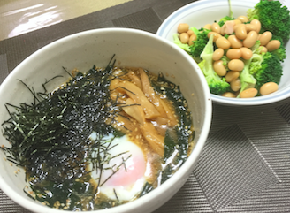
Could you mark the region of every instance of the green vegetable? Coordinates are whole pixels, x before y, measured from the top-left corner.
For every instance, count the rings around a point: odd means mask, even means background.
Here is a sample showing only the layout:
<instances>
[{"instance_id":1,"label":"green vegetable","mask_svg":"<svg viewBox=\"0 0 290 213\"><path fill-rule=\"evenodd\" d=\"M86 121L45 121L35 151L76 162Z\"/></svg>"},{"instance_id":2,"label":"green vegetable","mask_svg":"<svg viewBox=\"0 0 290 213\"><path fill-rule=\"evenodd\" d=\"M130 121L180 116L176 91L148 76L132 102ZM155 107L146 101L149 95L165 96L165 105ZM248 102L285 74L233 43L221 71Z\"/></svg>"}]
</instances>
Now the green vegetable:
<instances>
[{"instance_id":1,"label":"green vegetable","mask_svg":"<svg viewBox=\"0 0 290 213\"><path fill-rule=\"evenodd\" d=\"M199 29L201 30L197 30L197 28L193 27L189 29L191 29L195 34L196 36L196 40L193 42L194 44L190 46L189 56L190 54L197 62L197 63L201 61L201 54L202 52L209 40L208 35L209 32L211 32L211 30L204 28Z\"/></svg>"},{"instance_id":2,"label":"green vegetable","mask_svg":"<svg viewBox=\"0 0 290 213\"><path fill-rule=\"evenodd\" d=\"M213 68L213 61L212 56L214 51L213 40L213 35L211 35L209 41L205 47L201 55L202 59L202 61L198 64L202 71L209 86L211 94L220 95L221 95L231 90L230 86L231 85L226 82L224 78L219 77Z\"/></svg>"},{"instance_id":3,"label":"green vegetable","mask_svg":"<svg viewBox=\"0 0 290 213\"><path fill-rule=\"evenodd\" d=\"M241 87L240 92L248 88L252 88L255 87L259 91L260 88L264 83L271 82L279 83L283 71L278 54L279 52L271 51L273 52L261 53L259 50L260 43L258 40L255 45L251 48L253 52L253 56L248 60L244 60L244 68L240 75Z\"/></svg>"},{"instance_id":4,"label":"green vegetable","mask_svg":"<svg viewBox=\"0 0 290 213\"><path fill-rule=\"evenodd\" d=\"M186 51L189 55L193 57L196 62L200 62L201 60L201 54L205 46L209 40L208 36L208 32L209 34L210 30L204 28L198 29L194 27L190 28L190 30L192 30L194 32L196 36L196 40L193 42L194 44L190 46L187 44L181 43L179 39L179 34L173 34L173 39L174 43L178 45L179 47L180 48Z\"/></svg>"},{"instance_id":5,"label":"green vegetable","mask_svg":"<svg viewBox=\"0 0 290 213\"><path fill-rule=\"evenodd\" d=\"M257 70L261 69L262 64L263 60L263 55L265 54L260 54L254 53L250 60L251 64L250 62L248 69L249 67L249 73L253 75L257 72Z\"/></svg>"},{"instance_id":6,"label":"green vegetable","mask_svg":"<svg viewBox=\"0 0 290 213\"><path fill-rule=\"evenodd\" d=\"M223 66L224 65L227 72L230 71L228 67L228 64L231 59L224 55L220 60L224 61L223 62Z\"/></svg>"},{"instance_id":7,"label":"green vegetable","mask_svg":"<svg viewBox=\"0 0 290 213\"><path fill-rule=\"evenodd\" d=\"M274 82L278 84L279 84L281 76L282 76L283 72L283 70L278 57L276 55L272 54L269 52L267 52L263 57L262 68L256 71L255 77L257 81L256 87L258 90L259 92L260 87L264 84L268 82Z\"/></svg>"},{"instance_id":8,"label":"green vegetable","mask_svg":"<svg viewBox=\"0 0 290 213\"><path fill-rule=\"evenodd\" d=\"M253 76L249 71L249 66L251 63L251 59L242 61L244 62L244 69L241 71L240 76L240 83L241 85L240 92L244 91L246 89L250 88L254 88L256 84L256 80Z\"/></svg>"},{"instance_id":9,"label":"green vegetable","mask_svg":"<svg viewBox=\"0 0 290 213\"><path fill-rule=\"evenodd\" d=\"M258 91L263 84L269 82L274 82L278 84L282 75L282 67L281 63L286 59L286 42L288 42L290 35L290 14L287 8L278 1L264 0L260 0L255 6L255 8L248 10L248 15L249 21L245 24L249 23L254 19L258 19L261 23L261 29L260 33L264 33L265 31L269 31L273 34L271 40L279 40L281 44L279 48L266 54L261 52L260 41L257 41L255 45L251 48L253 55L250 60L241 59L244 63L244 68L240 74L241 87L240 92L246 89L255 87ZM210 88L211 94L220 95L232 91L229 83L225 81L224 77L219 77L213 68L213 64L212 55L214 50L217 49L216 43L208 39L208 34L210 30L201 29L199 30L194 27L189 28L198 36L193 46L186 47L186 51L195 59L202 71ZM229 1L229 14L217 21L216 21L220 27L224 26L225 22L229 20L234 20L233 13L230 0ZM222 60L227 72L230 71L227 65L230 59L224 56L219 60ZM223 35L227 39L229 35Z\"/></svg>"},{"instance_id":10,"label":"green vegetable","mask_svg":"<svg viewBox=\"0 0 290 213\"><path fill-rule=\"evenodd\" d=\"M290 30L290 16L289 11L288 11L286 6L282 6L280 2L276 1L260 0L260 2L256 4L254 9L249 9L248 12L248 17L250 20L257 19L261 22L262 28L261 27L261 32L268 31L270 31L273 35L280 36L283 41L285 42L289 40Z\"/></svg>"},{"instance_id":11,"label":"green vegetable","mask_svg":"<svg viewBox=\"0 0 290 213\"><path fill-rule=\"evenodd\" d=\"M281 44L280 45L279 49L278 49L271 51L271 53L277 56L281 62L285 62L284 61L286 58L286 49L285 44L282 39L281 37L274 35L273 35L271 40L279 40Z\"/></svg>"},{"instance_id":12,"label":"green vegetable","mask_svg":"<svg viewBox=\"0 0 290 213\"><path fill-rule=\"evenodd\" d=\"M251 59L252 63L249 65L249 73L253 75L253 76L256 80L256 83L255 88L259 91L262 85L268 82L274 82L278 84L283 73L282 65L281 65L278 57L270 52L266 52L268 53L260 54L253 54L253 56Z\"/></svg>"}]
</instances>

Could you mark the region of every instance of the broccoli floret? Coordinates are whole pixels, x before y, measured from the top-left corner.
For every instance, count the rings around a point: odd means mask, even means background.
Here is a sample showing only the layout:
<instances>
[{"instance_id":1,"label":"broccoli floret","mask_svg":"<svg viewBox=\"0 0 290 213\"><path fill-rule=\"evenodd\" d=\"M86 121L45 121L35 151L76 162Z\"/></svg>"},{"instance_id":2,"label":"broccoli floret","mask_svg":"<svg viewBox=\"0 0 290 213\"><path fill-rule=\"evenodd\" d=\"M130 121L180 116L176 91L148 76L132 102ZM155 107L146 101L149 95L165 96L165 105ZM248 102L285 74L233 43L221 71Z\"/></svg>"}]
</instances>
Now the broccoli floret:
<instances>
[{"instance_id":1,"label":"broccoli floret","mask_svg":"<svg viewBox=\"0 0 290 213\"><path fill-rule=\"evenodd\" d=\"M196 40L192 43L194 44L190 46L190 50L189 54L193 57L198 61L199 58L201 62L201 54L202 52L209 40L208 35L209 32L211 32L211 30L204 28L197 30L197 28L193 27L189 28L194 32L196 36Z\"/></svg>"},{"instance_id":2,"label":"broccoli floret","mask_svg":"<svg viewBox=\"0 0 290 213\"><path fill-rule=\"evenodd\" d=\"M283 73L283 69L280 63L279 58L275 55L274 55L269 52L267 52L264 56L263 58L262 67L261 69L257 70L255 77L257 81L256 87L259 92L260 87L264 84L268 82L274 82L278 84L279 84L281 77Z\"/></svg>"},{"instance_id":3,"label":"broccoli floret","mask_svg":"<svg viewBox=\"0 0 290 213\"><path fill-rule=\"evenodd\" d=\"M284 42L288 41L289 40L290 30L290 16L289 11L288 11L286 6L281 7L283 6L282 5L279 1L276 1L260 0L260 2L256 4L254 9L249 9L248 12L248 17L250 20L257 19L261 22L262 27L261 32L268 31L269 31L273 34L281 37Z\"/></svg>"},{"instance_id":4,"label":"broccoli floret","mask_svg":"<svg viewBox=\"0 0 290 213\"><path fill-rule=\"evenodd\" d=\"M280 60L276 53L274 51L265 53L260 51L259 50L260 41L257 41L255 45L251 48L253 52L253 55L249 60L245 61L245 67L243 71L242 71L240 75L241 83L241 91L250 87L254 87L259 91L262 85L268 82L274 82L278 84L279 84L283 71L282 66L280 62ZM243 83L244 79L251 79L251 77L249 78L244 77L247 76L250 75L256 80L255 86L254 84L254 80L253 80L247 83L249 84ZM243 74L244 70L249 72L248 73L246 72Z\"/></svg>"},{"instance_id":5,"label":"broccoli floret","mask_svg":"<svg viewBox=\"0 0 290 213\"><path fill-rule=\"evenodd\" d=\"M256 84L255 88L259 91L262 85L268 82L274 82L278 84L283 73L283 70L278 57L270 52L268 52L264 54L253 54L252 61L252 62L249 66L249 71L253 76L256 80Z\"/></svg>"},{"instance_id":6,"label":"broccoli floret","mask_svg":"<svg viewBox=\"0 0 290 213\"><path fill-rule=\"evenodd\" d=\"M254 9L248 9L247 14L248 18L250 19L248 20L259 19L258 14L257 16L257 11Z\"/></svg>"},{"instance_id":7,"label":"broccoli floret","mask_svg":"<svg viewBox=\"0 0 290 213\"><path fill-rule=\"evenodd\" d=\"M211 94L220 95L221 95L231 90L230 86L231 85L226 82L224 78L219 77L213 68L213 61L212 56L214 51L213 46L213 35L211 35L209 40L207 44L202 52L201 56L203 61L198 64L202 71L209 86Z\"/></svg>"},{"instance_id":8,"label":"broccoli floret","mask_svg":"<svg viewBox=\"0 0 290 213\"><path fill-rule=\"evenodd\" d=\"M218 24L221 28L225 23L226 21L230 20L234 20L234 18L227 16L225 16L225 17L221 19L218 21Z\"/></svg>"},{"instance_id":9,"label":"broccoli floret","mask_svg":"<svg viewBox=\"0 0 290 213\"><path fill-rule=\"evenodd\" d=\"M286 49L285 44L282 39L282 38L276 35L273 35L271 40L279 40L281 44L280 45L279 49L278 49L271 51L271 53L277 56L281 62L284 62L284 59L286 59Z\"/></svg>"},{"instance_id":10,"label":"broccoli floret","mask_svg":"<svg viewBox=\"0 0 290 213\"><path fill-rule=\"evenodd\" d=\"M202 61L201 56L201 54L208 41L209 41L208 34L211 30L205 28L201 28L199 31L197 28L193 27L189 28L193 31L196 36L196 40L192 43L194 44L189 46L190 45L181 42L179 38L179 34L173 34L173 42L179 46L179 48L180 48L186 51L189 55L193 57L196 62L199 63Z\"/></svg>"},{"instance_id":11,"label":"broccoli floret","mask_svg":"<svg viewBox=\"0 0 290 213\"><path fill-rule=\"evenodd\" d=\"M262 68L263 57L264 53L261 53L257 54L255 52L251 58L251 64L250 62L248 69L249 67L249 73L255 76L255 75L257 71L258 70Z\"/></svg>"},{"instance_id":12,"label":"broccoli floret","mask_svg":"<svg viewBox=\"0 0 290 213\"><path fill-rule=\"evenodd\" d=\"M179 46L179 48L180 48L188 52L190 52L190 49L188 44L186 44L182 43L179 39L179 34L173 34L173 42Z\"/></svg>"}]
</instances>

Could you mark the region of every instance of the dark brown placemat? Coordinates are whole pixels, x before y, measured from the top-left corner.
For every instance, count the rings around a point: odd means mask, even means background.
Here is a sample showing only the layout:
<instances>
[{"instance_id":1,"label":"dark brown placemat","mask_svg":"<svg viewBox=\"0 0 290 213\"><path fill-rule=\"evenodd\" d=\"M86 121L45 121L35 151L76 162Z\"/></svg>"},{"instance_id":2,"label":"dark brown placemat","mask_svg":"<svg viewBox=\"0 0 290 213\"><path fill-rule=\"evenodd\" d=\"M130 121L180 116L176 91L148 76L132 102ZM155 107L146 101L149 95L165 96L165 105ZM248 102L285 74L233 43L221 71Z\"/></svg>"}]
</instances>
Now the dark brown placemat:
<instances>
[{"instance_id":1,"label":"dark brown placemat","mask_svg":"<svg viewBox=\"0 0 290 213\"><path fill-rule=\"evenodd\" d=\"M195 169L186 183L172 199L153 213L178 212L182 213L201 212L290 212L290 98L275 104L249 107L235 107L213 104L213 116L211 132ZM12 38L0 42L0 82L24 59L38 49L51 42L70 34L92 29L106 27L128 27L141 29L155 34L162 21L176 9L193 1L185 0L172 0L168 1L148 0L135 0L122 5L119 5L74 19L65 21L56 25ZM12 201L0 190L0 212L31 213Z\"/></svg>"}]
</instances>

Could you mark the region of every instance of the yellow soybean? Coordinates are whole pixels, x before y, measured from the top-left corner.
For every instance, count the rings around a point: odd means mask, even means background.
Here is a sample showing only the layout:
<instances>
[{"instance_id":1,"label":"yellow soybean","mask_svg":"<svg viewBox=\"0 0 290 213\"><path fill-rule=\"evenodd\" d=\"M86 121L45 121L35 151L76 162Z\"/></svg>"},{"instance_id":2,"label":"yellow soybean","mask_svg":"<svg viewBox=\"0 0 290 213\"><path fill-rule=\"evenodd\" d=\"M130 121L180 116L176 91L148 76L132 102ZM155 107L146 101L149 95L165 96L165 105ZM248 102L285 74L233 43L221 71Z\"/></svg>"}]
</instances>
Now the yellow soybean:
<instances>
[{"instance_id":1,"label":"yellow soybean","mask_svg":"<svg viewBox=\"0 0 290 213\"><path fill-rule=\"evenodd\" d=\"M242 47L242 42L235 36L237 35L231 35L228 37L228 41L231 43L231 47L234 49L238 49Z\"/></svg>"},{"instance_id":2,"label":"yellow soybean","mask_svg":"<svg viewBox=\"0 0 290 213\"><path fill-rule=\"evenodd\" d=\"M233 59L239 59L241 56L241 50L239 49L228 49L226 55L228 58Z\"/></svg>"},{"instance_id":3,"label":"yellow soybean","mask_svg":"<svg viewBox=\"0 0 290 213\"><path fill-rule=\"evenodd\" d=\"M268 41L269 43L272 37L272 33L269 31L267 31L263 33L260 37L260 38L257 39L260 40L261 46L264 46L268 44Z\"/></svg>"},{"instance_id":4,"label":"yellow soybean","mask_svg":"<svg viewBox=\"0 0 290 213\"><path fill-rule=\"evenodd\" d=\"M243 47L239 50L241 50L241 57L247 60L251 58L253 55L253 54L252 50L244 47Z\"/></svg>"},{"instance_id":5,"label":"yellow soybean","mask_svg":"<svg viewBox=\"0 0 290 213\"><path fill-rule=\"evenodd\" d=\"M223 55L224 57L224 49L218 48L220 49L216 49L213 54L212 59L216 61L219 60Z\"/></svg>"},{"instance_id":6,"label":"yellow soybean","mask_svg":"<svg viewBox=\"0 0 290 213\"><path fill-rule=\"evenodd\" d=\"M179 34L184 33L186 33L188 31L189 27L189 25L185 23L180 23L178 27L178 32Z\"/></svg>"},{"instance_id":7,"label":"yellow soybean","mask_svg":"<svg viewBox=\"0 0 290 213\"><path fill-rule=\"evenodd\" d=\"M194 44L192 43L196 40L196 36L197 35L194 34L190 35L190 36L188 40L188 45L190 45L190 46Z\"/></svg>"},{"instance_id":8,"label":"yellow soybean","mask_svg":"<svg viewBox=\"0 0 290 213\"><path fill-rule=\"evenodd\" d=\"M225 65L224 67L223 62L222 60L218 60L214 62L213 67L215 71L217 74L217 75L221 76L225 76L226 72Z\"/></svg>"},{"instance_id":9,"label":"yellow soybean","mask_svg":"<svg viewBox=\"0 0 290 213\"><path fill-rule=\"evenodd\" d=\"M257 35L256 31L253 31L249 32L249 33L243 42L242 42L244 47L250 48L255 45L255 44L257 40Z\"/></svg>"},{"instance_id":10,"label":"yellow soybean","mask_svg":"<svg viewBox=\"0 0 290 213\"><path fill-rule=\"evenodd\" d=\"M213 23L211 26L212 33L213 32L215 32L219 34L220 32L220 27L217 23Z\"/></svg>"},{"instance_id":11,"label":"yellow soybean","mask_svg":"<svg viewBox=\"0 0 290 213\"><path fill-rule=\"evenodd\" d=\"M249 23L256 26L256 30L255 30L257 34L260 32L261 28L261 23L258 19L254 19Z\"/></svg>"},{"instance_id":12,"label":"yellow soybean","mask_svg":"<svg viewBox=\"0 0 290 213\"><path fill-rule=\"evenodd\" d=\"M231 44L225 37L221 36L218 38L217 37L216 43L217 47L223 49L229 49L231 45Z\"/></svg>"},{"instance_id":13,"label":"yellow soybean","mask_svg":"<svg viewBox=\"0 0 290 213\"><path fill-rule=\"evenodd\" d=\"M248 17L244 16L239 16L238 19L243 23L250 21L248 19Z\"/></svg>"},{"instance_id":14,"label":"yellow soybean","mask_svg":"<svg viewBox=\"0 0 290 213\"><path fill-rule=\"evenodd\" d=\"M247 30L244 24L242 24L238 26L235 28L235 34L238 39L243 40L247 38Z\"/></svg>"},{"instance_id":15,"label":"yellow soybean","mask_svg":"<svg viewBox=\"0 0 290 213\"><path fill-rule=\"evenodd\" d=\"M257 94L257 89L255 88L249 88L245 90L240 93L240 98L251 98L256 96Z\"/></svg>"},{"instance_id":16,"label":"yellow soybean","mask_svg":"<svg viewBox=\"0 0 290 213\"><path fill-rule=\"evenodd\" d=\"M189 37L187 33L182 33L180 34L179 35L179 39L181 43L185 43L184 44L188 42Z\"/></svg>"},{"instance_id":17,"label":"yellow soybean","mask_svg":"<svg viewBox=\"0 0 290 213\"><path fill-rule=\"evenodd\" d=\"M231 71L227 72L225 76L225 80L226 82L230 82L239 78L240 74L240 72L234 71Z\"/></svg>"},{"instance_id":18,"label":"yellow soybean","mask_svg":"<svg viewBox=\"0 0 290 213\"><path fill-rule=\"evenodd\" d=\"M276 40L273 40L269 42L266 46L266 47L268 51L272 51L278 49L279 49L280 45L280 41Z\"/></svg>"},{"instance_id":19,"label":"yellow soybean","mask_svg":"<svg viewBox=\"0 0 290 213\"><path fill-rule=\"evenodd\" d=\"M228 66L229 69L233 71L242 71L244 67L244 63L239 59L231 59L233 60L229 61Z\"/></svg>"},{"instance_id":20,"label":"yellow soybean","mask_svg":"<svg viewBox=\"0 0 290 213\"><path fill-rule=\"evenodd\" d=\"M267 95L272 94L272 93L277 91L279 88L278 84L277 84L274 82L268 82L264 84L260 89L260 94L263 95Z\"/></svg>"},{"instance_id":21,"label":"yellow soybean","mask_svg":"<svg viewBox=\"0 0 290 213\"><path fill-rule=\"evenodd\" d=\"M240 80L238 79L234 80L230 83L230 85L231 87L234 92L238 92L236 91L240 90Z\"/></svg>"},{"instance_id":22,"label":"yellow soybean","mask_svg":"<svg viewBox=\"0 0 290 213\"><path fill-rule=\"evenodd\" d=\"M234 94L230 92L227 92L222 95L225 97L234 98L236 96Z\"/></svg>"}]
</instances>

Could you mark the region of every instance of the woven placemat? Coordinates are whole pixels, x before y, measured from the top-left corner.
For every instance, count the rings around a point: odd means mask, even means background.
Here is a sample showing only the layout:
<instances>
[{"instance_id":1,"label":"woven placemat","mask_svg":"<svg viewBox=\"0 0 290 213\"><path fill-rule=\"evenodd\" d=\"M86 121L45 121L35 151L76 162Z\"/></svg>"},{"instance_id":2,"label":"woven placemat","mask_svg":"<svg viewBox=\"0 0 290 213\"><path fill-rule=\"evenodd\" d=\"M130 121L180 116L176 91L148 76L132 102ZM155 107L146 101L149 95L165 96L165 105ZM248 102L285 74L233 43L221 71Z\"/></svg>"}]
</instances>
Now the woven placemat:
<instances>
[{"instance_id":1,"label":"woven placemat","mask_svg":"<svg viewBox=\"0 0 290 213\"><path fill-rule=\"evenodd\" d=\"M290 98L277 103L250 107L246 106L236 107L213 104L213 115L211 132L194 171L190 176L187 182L173 198L153 213L178 212L183 213L202 212L290 212ZM92 29L106 27L128 27L141 29L155 34L162 21L176 9L193 1L185 0L158 1L154 0L135 0L122 5L119 5L45 28L0 42L0 82L24 59L38 49L51 42L70 34ZM7 213L31 213L12 201L0 190L0 212Z\"/></svg>"}]
</instances>

